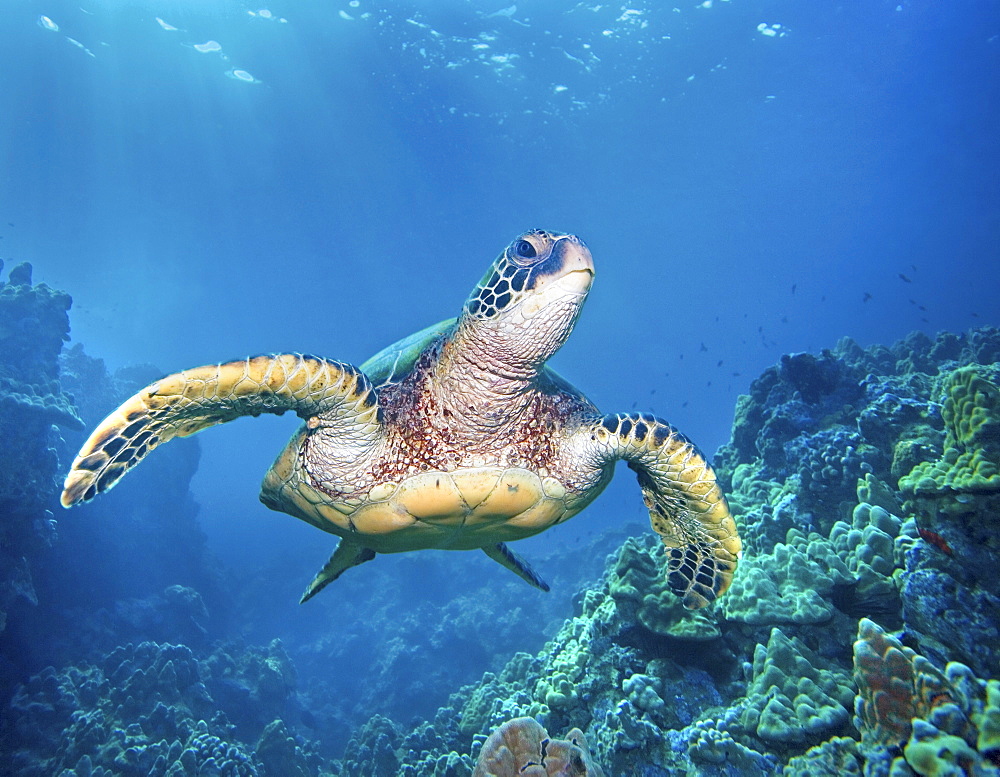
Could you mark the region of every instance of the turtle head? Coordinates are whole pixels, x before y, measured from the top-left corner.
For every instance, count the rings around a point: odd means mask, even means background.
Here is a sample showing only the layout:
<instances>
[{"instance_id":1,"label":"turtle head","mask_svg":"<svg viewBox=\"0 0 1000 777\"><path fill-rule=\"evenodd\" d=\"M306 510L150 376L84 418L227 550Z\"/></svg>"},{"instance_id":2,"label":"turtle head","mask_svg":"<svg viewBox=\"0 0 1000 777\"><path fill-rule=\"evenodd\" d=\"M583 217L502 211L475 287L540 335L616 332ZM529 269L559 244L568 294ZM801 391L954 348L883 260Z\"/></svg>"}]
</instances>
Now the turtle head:
<instances>
[{"instance_id":1,"label":"turtle head","mask_svg":"<svg viewBox=\"0 0 1000 777\"><path fill-rule=\"evenodd\" d=\"M484 339L492 357L511 366L536 368L557 351L569 336L592 284L594 273L592 256L586 245L575 235L533 229L519 236L499 255L471 294L464 307L461 323Z\"/></svg>"}]
</instances>

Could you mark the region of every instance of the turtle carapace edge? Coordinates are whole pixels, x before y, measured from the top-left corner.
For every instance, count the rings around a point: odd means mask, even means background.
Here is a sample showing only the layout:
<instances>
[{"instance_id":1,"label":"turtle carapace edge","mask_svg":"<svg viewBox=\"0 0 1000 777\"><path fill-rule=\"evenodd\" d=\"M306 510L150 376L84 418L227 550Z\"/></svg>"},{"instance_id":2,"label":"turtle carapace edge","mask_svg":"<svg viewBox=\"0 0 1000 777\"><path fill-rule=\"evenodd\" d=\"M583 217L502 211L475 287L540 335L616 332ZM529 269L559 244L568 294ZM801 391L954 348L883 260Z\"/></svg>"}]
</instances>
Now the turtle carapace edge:
<instances>
[{"instance_id":1,"label":"turtle carapace edge","mask_svg":"<svg viewBox=\"0 0 1000 777\"><path fill-rule=\"evenodd\" d=\"M61 503L68 508L104 492L158 445L243 416L293 411L304 421L265 476L259 499L271 509L288 513L340 538L337 549L301 597L307 600L349 568L385 553L425 549L480 549L532 585L549 590L539 576L504 544L542 532L582 511L608 484L619 459L636 472L653 528L665 545L667 582L689 610L704 607L729 588L742 549L736 526L710 464L691 442L662 419L643 413L602 414L583 394L545 365L570 335L591 287L595 271L589 248L573 235L533 229L515 239L488 268L457 316L401 339L359 366L294 352L261 356L182 371L159 380L127 400L98 426L78 454L66 479Z\"/></svg>"}]
</instances>

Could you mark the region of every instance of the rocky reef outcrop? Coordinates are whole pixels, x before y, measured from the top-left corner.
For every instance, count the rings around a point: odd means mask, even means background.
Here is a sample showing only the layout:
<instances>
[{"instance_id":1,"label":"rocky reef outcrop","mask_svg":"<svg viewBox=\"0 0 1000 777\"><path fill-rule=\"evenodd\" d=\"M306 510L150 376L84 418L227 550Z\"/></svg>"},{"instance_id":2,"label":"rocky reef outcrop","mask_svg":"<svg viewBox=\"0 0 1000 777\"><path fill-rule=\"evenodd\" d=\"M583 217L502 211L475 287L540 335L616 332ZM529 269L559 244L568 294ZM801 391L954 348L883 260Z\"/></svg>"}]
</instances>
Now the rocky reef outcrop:
<instances>
[{"instance_id":1,"label":"rocky reef outcrop","mask_svg":"<svg viewBox=\"0 0 1000 777\"><path fill-rule=\"evenodd\" d=\"M59 461L57 451L61 429L83 430L83 424L70 397L59 382L59 353L68 337L71 297L44 284L32 285L32 265L23 262L11 268L5 282L0 279L0 450L4 451L4 466L0 468L0 595L0 632L5 629L11 607L38 604L34 578L35 561L45 548L51 547L55 537L54 495L58 493Z\"/></svg>"}]
</instances>

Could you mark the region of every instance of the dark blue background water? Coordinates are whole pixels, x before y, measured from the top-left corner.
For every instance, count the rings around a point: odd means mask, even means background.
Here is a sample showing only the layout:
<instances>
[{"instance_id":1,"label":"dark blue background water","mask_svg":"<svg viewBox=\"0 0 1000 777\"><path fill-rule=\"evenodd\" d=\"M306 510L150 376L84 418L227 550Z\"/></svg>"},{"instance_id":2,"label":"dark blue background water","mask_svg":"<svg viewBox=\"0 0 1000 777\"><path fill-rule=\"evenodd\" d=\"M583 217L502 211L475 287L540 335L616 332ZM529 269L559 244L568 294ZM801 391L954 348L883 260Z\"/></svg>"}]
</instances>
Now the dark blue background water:
<instances>
[{"instance_id":1,"label":"dark blue background water","mask_svg":"<svg viewBox=\"0 0 1000 777\"><path fill-rule=\"evenodd\" d=\"M554 365L605 410L654 409L711 452L728 438L735 399L781 353L830 347L845 334L864 344L889 343L918 328L930 333L1000 323L1000 175L998 171L1000 9L994 1L817 3L716 0L710 7L639 2L630 6L544 2L369 2L294 1L262 7L223 2L6 0L0 20L0 256L34 262L36 278L73 294L73 337L114 366L150 361L164 372L258 352L300 350L356 362L413 330L455 314L488 263L516 233L535 226L579 233L593 249L599 274L583 318ZM281 560L300 568L303 584L327 557L333 542L301 523L266 510L255 498L260 477L297 423L292 419L261 418L199 435L204 452L194 486L212 549L232 567L235 581ZM604 497L576 520L519 548L551 548L629 519L646 520L633 478L623 472ZM222 45L222 55L194 50L211 39ZM483 574L509 574L482 559ZM237 68L257 83L225 76ZM60 27L44 30L41 14Z\"/></svg>"}]
</instances>

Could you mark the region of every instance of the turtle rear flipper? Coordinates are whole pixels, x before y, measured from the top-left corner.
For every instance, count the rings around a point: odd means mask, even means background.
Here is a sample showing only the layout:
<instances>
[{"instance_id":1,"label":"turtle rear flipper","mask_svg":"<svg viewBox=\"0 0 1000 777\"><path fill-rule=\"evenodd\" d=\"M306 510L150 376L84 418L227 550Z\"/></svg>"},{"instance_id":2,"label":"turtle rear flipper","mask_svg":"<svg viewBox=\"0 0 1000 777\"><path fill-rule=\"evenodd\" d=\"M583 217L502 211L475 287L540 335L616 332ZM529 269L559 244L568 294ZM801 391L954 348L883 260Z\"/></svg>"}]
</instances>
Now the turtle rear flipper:
<instances>
[{"instance_id":1,"label":"turtle rear flipper","mask_svg":"<svg viewBox=\"0 0 1000 777\"><path fill-rule=\"evenodd\" d=\"M485 554L516 574L531 585L547 593L551 588L531 567L526 561L509 549L503 541L483 548Z\"/></svg>"},{"instance_id":2,"label":"turtle rear flipper","mask_svg":"<svg viewBox=\"0 0 1000 777\"><path fill-rule=\"evenodd\" d=\"M352 542L346 542L342 539L326 564L316 575L307 588L300 599L300 604L304 603L310 599L335 580L345 571L350 568L375 558L375 552L369 548L358 545Z\"/></svg>"},{"instance_id":3,"label":"turtle rear flipper","mask_svg":"<svg viewBox=\"0 0 1000 777\"><path fill-rule=\"evenodd\" d=\"M291 410L305 420L320 416L324 427L343 425L354 443L374 442L380 432L376 394L364 373L348 364L302 354L279 354L253 357L243 360L195 368L165 377L131 397L101 423L82 447L67 476L60 502L66 507L89 500L112 487L126 472L160 444L176 437L188 436L208 427L243 417Z\"/></svg>"}]
</instances>

